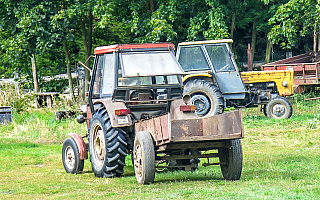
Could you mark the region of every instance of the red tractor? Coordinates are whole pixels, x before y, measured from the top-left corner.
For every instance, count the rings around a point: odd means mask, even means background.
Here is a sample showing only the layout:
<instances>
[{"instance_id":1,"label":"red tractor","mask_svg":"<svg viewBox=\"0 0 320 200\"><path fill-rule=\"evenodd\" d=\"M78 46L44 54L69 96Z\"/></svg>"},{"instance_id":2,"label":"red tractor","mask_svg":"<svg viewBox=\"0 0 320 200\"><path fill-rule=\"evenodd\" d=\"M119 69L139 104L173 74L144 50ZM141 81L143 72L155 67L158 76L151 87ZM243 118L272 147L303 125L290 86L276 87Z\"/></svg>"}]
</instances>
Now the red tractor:
<instances>
[{"instance_id":1,"label":"red tractor","mask_svg":"<svg viewBox=\"0 0 320 200\"><path fill-rule=\"evenodd\" d=\"M219 161L213 163L208 161L204 166L213 165L220 165L224 178L228 180L237 180L241 177L242 165L242 148L240 140L243 136L242 115L241 110L215 116L199 118L195 111L196 107L191 104L191 97L187 95L183 96L183 86L181 77L184 73L174 54L174 45L170 43L158 43L154 44L136 44L114 45L95 48L95 57L88 95L88 104L83 115L76 117L79 123L87 122L87 134L82 137L74 133L64 142L62 150L62 160L67 173L78 173L83 170L84 160L88 158L87 150L88 148L93 171L96 177L119 177L124 173L125 159L128 154L132 154L132 160L138 183L145 184L154 182L155 168L182 169L191 171L198 168L199 158L219 157Z\"/></svg>"}]
</instances>

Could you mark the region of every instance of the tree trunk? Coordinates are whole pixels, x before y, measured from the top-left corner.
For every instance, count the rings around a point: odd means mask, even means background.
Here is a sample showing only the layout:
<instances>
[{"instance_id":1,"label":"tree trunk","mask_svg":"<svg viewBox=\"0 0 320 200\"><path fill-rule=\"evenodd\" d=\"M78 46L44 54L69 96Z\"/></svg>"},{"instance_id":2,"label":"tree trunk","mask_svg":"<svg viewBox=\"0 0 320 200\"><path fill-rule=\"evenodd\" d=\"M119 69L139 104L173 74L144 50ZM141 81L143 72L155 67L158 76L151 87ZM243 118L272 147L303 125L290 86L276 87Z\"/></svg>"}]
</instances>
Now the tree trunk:
<instances>
[{"instance_id":1,"label":"tree trunk","mask_svg":"<svg viewBox=\"0 0 320 200\"><path fill-rule=\"evenodd\" d=\"M232 15L231 29L230 34L231 39L233 39L235 27L235 21L236 15L235 10ZM231 43L230 45L231 51L233 47L233 43Z\"/></svg>"},{"instance_id":2,"label":"tree trunk","mask_svg":"<svg viewBox=\"0 0 320 200\"><path fill-rule=\"evenodd\" d=\"M265 59L265 63L269 63L270 62L271 48L272 45L269 39L267 39L266 54Z\"/></svg>"},{"instance_id":3,"label":"tree trunk","mask_svg":"<svg viewBox=\"0 0 320 200\"><path fill-rule=\"evenodd\" d=\"M152 0L149 1L150 11L153 12L154 10L154 1Z\"/></svg>"},{"instance_id":4,"label":"tree trunk","mask_svg":"<svg viewBox=\"0 0 320 200\"><path fill-rule=\"evenodd\" d=\"M38 93L39 91L40 93L38 78L37 74L37 70L36 61L35 54L33 54L31 55L32 69L33 78L34 86L34 91Z\"/></svg>"},{"instance_id":5,"label":"tree trunk","mask_svg":"<svg viewBox=\"0 0 320 200\"><path fill-rule=\"evenodd\" d=\"M313 39L313 50L314 56L316 54L317 50L317 31L316 30L317 26L317 22L314 26Z\"/></svg>"},{"instance_id":6,"label":"tree trunk","mask_svg":"<svg viewBox=\"0 0 320 200\"><path fill-rule=\"evenodd\" d=\"M82 39L84 47L85 55L85 60L86 60L90 57L92 49L92 28L93 16L91 12L90 12L88 16L82 16L84 17L80 18L80 22L82 34ZM84 94L88 91L89 86L88 84L90 80L90 73L86 68L85 70L85 74L84 89L82 93L82 97L83 99L85 98ZM85 64L90 67L90 60L89 62ZM86 21L88 21L88 28L86 28Z\"/></svg>"},{"instance_id":7,"label":"tree trunk","mask_svg":"<svg viewBox=\"0 0 320 200\"><path fill-rule=\"evenodd\" d=\"M72 78L71 69L71 60L70 51L69 51L66 39L64 37L63 41L63 45L66 56L67 62L67 70L68 80L70 92L71 98L73 102L75 99L73 88Z\"/></svg>"},{"instance_id":8,"label":"tree trunk","mask_svg":"<svg viewBox=\"0 0 320 200\"><path fill-rule=\"evenodd\" d=\"M253 64L255 50L256 42L256 34L257 36L256 29L256 20L255 18L253 22L252 33L252 37L251 48L252 58L252 62Z\"/></svg>"},{"instance_id":9,"label":"tree trunk","mask_svg":"<svg viewBox=\"0 0 320 200\"><path fill-rule=\"evenodd\" d=\"M318 36L318 52L320 49L320 31L319 29Z\"/></svg>"}]
</instances>

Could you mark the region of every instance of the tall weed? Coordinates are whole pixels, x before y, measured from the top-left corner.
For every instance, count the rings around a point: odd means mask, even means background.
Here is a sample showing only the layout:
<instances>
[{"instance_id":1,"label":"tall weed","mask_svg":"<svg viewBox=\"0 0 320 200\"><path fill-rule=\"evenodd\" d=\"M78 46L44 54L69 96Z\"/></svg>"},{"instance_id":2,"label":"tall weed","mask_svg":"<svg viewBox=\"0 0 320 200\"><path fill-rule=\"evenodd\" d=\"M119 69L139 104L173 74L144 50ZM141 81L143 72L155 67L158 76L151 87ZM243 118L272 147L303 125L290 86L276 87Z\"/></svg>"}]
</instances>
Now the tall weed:
<instances>
[{"instance_id":1,"label":"tall weed","mask_svg":"<svg viewBox=\"0 0 320 200\"><path fill-rule=\"evenodd\" d=\"M23 93L22 90L18 91L16 91L13 85L7 84L1 84L0 87L0 106L10 106L14 109L19 113L26 110L31 107L35 100L35 95L30 93Z\"/></svg>"}]
</instances>

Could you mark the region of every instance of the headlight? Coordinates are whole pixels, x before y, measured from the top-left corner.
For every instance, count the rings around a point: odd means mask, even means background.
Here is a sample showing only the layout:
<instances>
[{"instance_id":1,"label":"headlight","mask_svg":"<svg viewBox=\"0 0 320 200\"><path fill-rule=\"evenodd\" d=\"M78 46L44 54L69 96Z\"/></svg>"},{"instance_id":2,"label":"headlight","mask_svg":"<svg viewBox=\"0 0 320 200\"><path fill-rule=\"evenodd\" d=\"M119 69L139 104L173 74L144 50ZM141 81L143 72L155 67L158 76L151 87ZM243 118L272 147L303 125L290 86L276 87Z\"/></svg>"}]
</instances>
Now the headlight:
<instances>
[{"instance_id":1,"label":"headlight","mask_svg":"<svg viewBox=\"0 0 320 200\"><path fill-rule=\"evenodd\" d=\"M288 81L283 81L282 83L283 87L287 87L288 85Z\"/></svg>"}]
</instances>

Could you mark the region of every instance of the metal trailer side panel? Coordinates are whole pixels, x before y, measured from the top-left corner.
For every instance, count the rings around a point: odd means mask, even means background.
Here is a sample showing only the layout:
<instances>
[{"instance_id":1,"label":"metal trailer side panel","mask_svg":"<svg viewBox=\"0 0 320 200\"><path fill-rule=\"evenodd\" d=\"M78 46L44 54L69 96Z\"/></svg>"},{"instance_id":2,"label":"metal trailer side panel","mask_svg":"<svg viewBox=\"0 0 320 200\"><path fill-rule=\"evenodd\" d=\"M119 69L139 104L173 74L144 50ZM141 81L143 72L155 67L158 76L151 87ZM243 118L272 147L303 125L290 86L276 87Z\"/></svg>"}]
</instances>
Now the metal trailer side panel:
<instances>
[{"instance_id":1,"label":"metal trailer side panel","mask_svg":"<svg viewBox=\"0 0 320 200\"><path fill-rule=\"evenodd\" d=\"M140 131L146 131L150 132L157 146L165 144L172 142L189 142L210 141L214 141L232 139L240 139L244 137L243 125L242 116L242 110L238 110L236 111L230 112L219 115L208 117L192 119L170 119L170 114L167 114L146 120L139 121L135 125L135 129L136 133ZM171 127L171 130L168 128Z\"/></svg>"},{"instance_id":2,"label":"metal trailer side panel","mask_svg":"<svg viewBox=\"0 0 320 200\"><path fill-rule=\"evenodd\" d=\"M152 135L153 139L156 143L156 145L158 145L169 142L169 114L165 114L165 115L160 116L145 120L142 120L136 123L135 124L135 132L137 133L140 131L148 131Z\"/></svg>"},{"instance_id":3,"label":"metal trailer side panel","mask_svg":"<svg viewBox=\"0 0 320 200\"><path fill-rule=\"evenodd\" d=\"M172 136L171 141L174 142L199 141L206 141L210 140L214 141L219 140L234 139L238 139L243 138L242 114L242 110L238 110L236 111L230 112L214 116L202 118L195 119L179 120L171 120L172 126Z\"/></svg>"}]
</instances>

